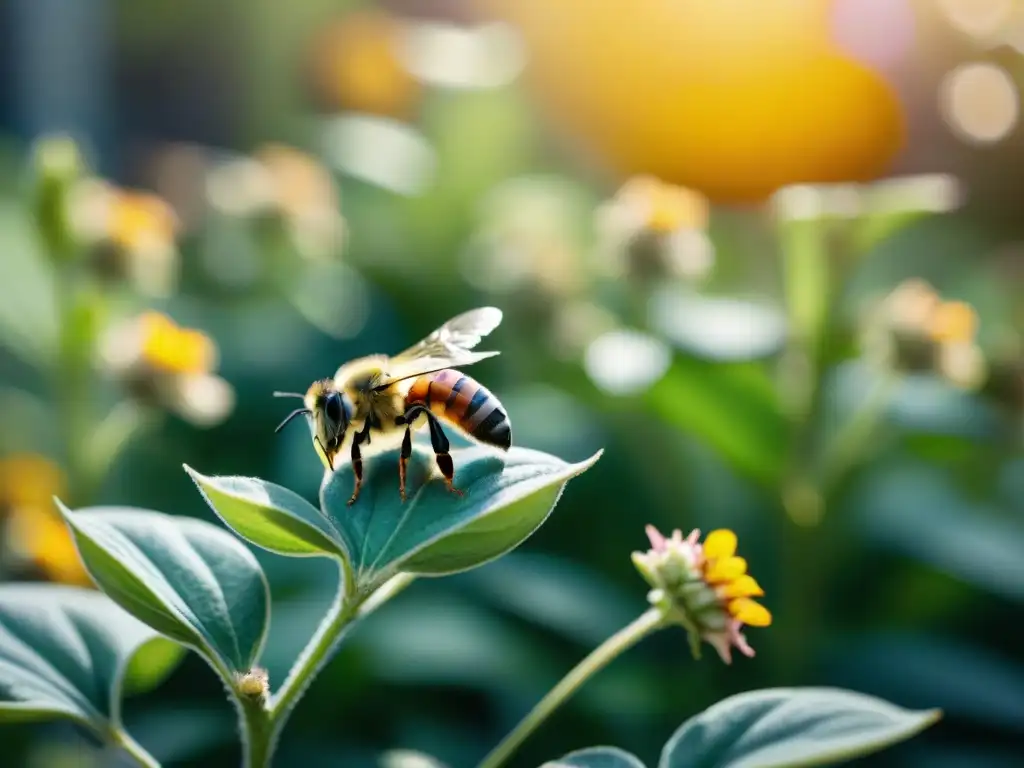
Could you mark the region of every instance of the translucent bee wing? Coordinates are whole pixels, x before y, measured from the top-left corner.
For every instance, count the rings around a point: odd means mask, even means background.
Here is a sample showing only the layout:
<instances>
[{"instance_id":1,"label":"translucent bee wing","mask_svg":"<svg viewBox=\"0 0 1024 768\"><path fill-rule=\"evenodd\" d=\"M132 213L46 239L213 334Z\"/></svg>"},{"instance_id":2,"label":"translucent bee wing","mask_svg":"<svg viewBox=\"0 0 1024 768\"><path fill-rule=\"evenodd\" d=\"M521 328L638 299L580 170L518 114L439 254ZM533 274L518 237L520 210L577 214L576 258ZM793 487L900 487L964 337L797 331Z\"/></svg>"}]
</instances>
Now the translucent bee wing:
<instances>
[{"instance_id":1,"label":"translucent bee wing","mask_svg":"<svg viewBox=\"0 0 1024 768\"><path fill-rule=\"evenodd\" d=\"M465 366L500 354L496 351L473 352L469 351L499 325L503 316L501 310L494 307L482 307L461 314L449 320L426 337L407 349L391 358L387 364L387 375L383 384L445 368Z\"/></svg>"}]
</instances>

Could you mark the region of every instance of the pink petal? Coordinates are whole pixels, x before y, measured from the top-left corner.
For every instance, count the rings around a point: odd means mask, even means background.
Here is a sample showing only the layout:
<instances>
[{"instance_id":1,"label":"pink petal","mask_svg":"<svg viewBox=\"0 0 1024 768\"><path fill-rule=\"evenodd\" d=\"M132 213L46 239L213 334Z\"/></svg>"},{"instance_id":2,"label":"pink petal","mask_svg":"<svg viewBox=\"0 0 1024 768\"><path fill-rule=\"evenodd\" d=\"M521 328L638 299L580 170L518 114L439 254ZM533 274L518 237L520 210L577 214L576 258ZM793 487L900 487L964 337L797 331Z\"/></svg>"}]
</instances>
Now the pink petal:
<instances>
[{"instance_id":1,"label":"pink petal","mask_svg":"<svg viewBox=\"0 0 1024 768\"><path fill-rule=\"evenodd\" d=\"M731 664L731 644L730 639L725 632L709 634L704 636L704 640L714 647L722 660L727 665Z\"/></svg>"},{"instance_id":2,"label":"pink petal","mask_svg":"<svg viewBox=\"0 0 1024 768\"><path fill-rule=\"evenodd\" d=\"M739 621L734 621L730 624L729 631L732 644L744 655L751 658L755 656L755 651L748 643L744 635L739 630L742 625Z\"/></svg>"},{"instance_id":3,"label":"pink petal","mask_svg":"<svg viewBox=\"0 0 1024 768\"><path fill-rule=\"evenodd\" d=\"M652 525L648 524L645 528L646 533L652 546L655 551L661 551L666 547L667 541L663 535Z\"/></svg>"}]
</instances>

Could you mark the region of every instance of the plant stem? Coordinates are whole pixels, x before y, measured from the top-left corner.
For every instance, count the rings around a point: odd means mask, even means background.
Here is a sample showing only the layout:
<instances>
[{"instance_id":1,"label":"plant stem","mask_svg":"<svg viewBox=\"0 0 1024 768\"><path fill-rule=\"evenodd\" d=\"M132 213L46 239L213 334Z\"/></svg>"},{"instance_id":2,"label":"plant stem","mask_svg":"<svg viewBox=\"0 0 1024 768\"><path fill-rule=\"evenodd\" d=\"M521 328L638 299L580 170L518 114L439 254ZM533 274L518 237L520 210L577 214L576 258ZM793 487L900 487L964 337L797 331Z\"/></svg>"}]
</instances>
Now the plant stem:
<instances>
[{"instance_id":1,"label":"plant stem","mask_svg":"<svg viewBox=\"0 0 1024 768\"><path fill-rule=\"evenodd\" d=\"M134 759L136 763L145 768L160 768L160 763L136 741L131 736L123 727L118 726L112 729L110 733L112 741L122 749Z\"/></svg>"},{"instance_id":2,"label":"plant stem","mask_svg":"<svg viewBox=\"0 0 1024 768\"><path fill-rule=\"evenodd\" d=\"M631 623L610 637L584 659L561 680L480 763L478 768L496 768L504 763L515 751L548 717L591 677L624 652L650 634L666 625L666 621L661 611L652 607Z\"/></svg>"},{"instance_id":3,"label":"plant stem","mask_svg":"<svg viewBox=\"0 0 1024 768\"><path fill-rule=\"evenodd\" d=\"M861 452L869 443L874 432L891 401L891 397L899 382L897 376L890 371L876 378L871 388L865 395L856 411L841 427L826 450L822 471L821 486L823 490L829 490L842 480L846 473L856 464Z\"/></svg>"},{"instance_id":4,"label":"plant stem","mask_svg":"<svg viewBox=\"0 0 1024 768\"><path fill-rule=\"evenodd\" d=\"M238 698L244 724L243 739L243 765L249 768L267 768L270 764L270 759L273 746L272 732L274 727L270 711L264 698L239 695Z\"/></svg>"},{"instance_id":5,"label":"plant stem","mask_svg":"<svg viewBox=\"0 0 1024 768\"><path fill-rule=\"evenodd\" d=\"M326 616L293 666L283 684L267 705L240 696L245 731L246 757L244 765L248 768L264 768L268 767L278 739L293 709L324 664L328 661L349 628L354 624L377 609L412 583L416 576L403 573L398 574L367 595L356 589L351 570L346 562L340 563L341 577L337 594Z\"/></svg>"}]
</instances>

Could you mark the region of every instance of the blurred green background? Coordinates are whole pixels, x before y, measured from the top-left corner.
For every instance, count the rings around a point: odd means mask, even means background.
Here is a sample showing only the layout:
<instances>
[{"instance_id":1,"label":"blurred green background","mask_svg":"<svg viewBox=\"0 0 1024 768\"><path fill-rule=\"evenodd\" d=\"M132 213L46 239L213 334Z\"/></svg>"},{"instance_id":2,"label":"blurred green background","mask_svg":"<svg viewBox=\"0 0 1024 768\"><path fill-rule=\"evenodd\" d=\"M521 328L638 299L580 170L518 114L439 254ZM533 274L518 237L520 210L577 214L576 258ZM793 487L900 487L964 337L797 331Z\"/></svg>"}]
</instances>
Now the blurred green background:
<instances>
[{"instance_id":1,"label":"blurred green background","mask_svg":"<svg viewBox=\"0 0 1024 768\"><path fill-rule=\"evenodd\" d=\"M2 579L85 580L50 500L54 492L76 504L127 504L212 519L180 465L207 473L257 475L315 498L322 471L303 428L272 432L289 407L271 392L302 389L352 356L401 350L458 312L491 303L506 319L484 346L503 352L471 370L507 405L516 442L576 462L605 447L597 467L571 484L549 522L516 552L469 574L419 582L359 628L301 702L277 757L280 765L373 766L387 748L420 749L455 767L473 765L585 653L645 608L645 589L628 556L647 545L642 528L733 528L773 616L772 627L747 631L756 658L691 660L683 631L662 632L599 674L523 748L511 764L530 767L584 745L613 743L651 762L678 723L728 694L766 685L842 685L913 707L942 707L944 721L909 743L860 762L874 766L1020 766L1024 757L1024 656L1016 623L1024 600L1024 321L1024 149L1017 117L1024 69L1024 4L1011 0L718 0L566 0L294 1L2 0L0 7L0 508L4 517ZM234 717L213 674L190 654L158 689L127 700L127 728L167 766L232 766L238 759ZM336 588L331 566L256 552L271 580L274 618L264 663L279 684ZM27 768L119 765L68 725L4 726L0 764Z\"/></svg>"}]
</instances>

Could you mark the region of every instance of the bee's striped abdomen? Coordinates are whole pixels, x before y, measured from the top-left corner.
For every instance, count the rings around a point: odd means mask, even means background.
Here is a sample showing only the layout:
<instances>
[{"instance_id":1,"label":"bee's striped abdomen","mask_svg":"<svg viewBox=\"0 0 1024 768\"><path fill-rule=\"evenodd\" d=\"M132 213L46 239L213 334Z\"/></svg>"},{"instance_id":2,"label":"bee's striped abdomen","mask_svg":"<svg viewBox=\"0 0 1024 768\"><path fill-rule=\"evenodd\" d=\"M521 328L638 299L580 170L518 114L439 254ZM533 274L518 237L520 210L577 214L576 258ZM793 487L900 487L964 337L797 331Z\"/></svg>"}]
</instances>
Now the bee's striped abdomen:
<instances>
[{"instance_id":1,"label":"bee's striped abdomen","mask_svg":"<svg viewBox=\"0 0 1024 768\"><path fill-rule=\"evenodd\" d=\"M507 450L511 447L511 427L507 414L497 397L475 380L456 370L447 369L424 375L415 380L406 397L406 407L417 404L425 405L432 413L456 426L476 440Z\"/></svg>"}]
</instances>

